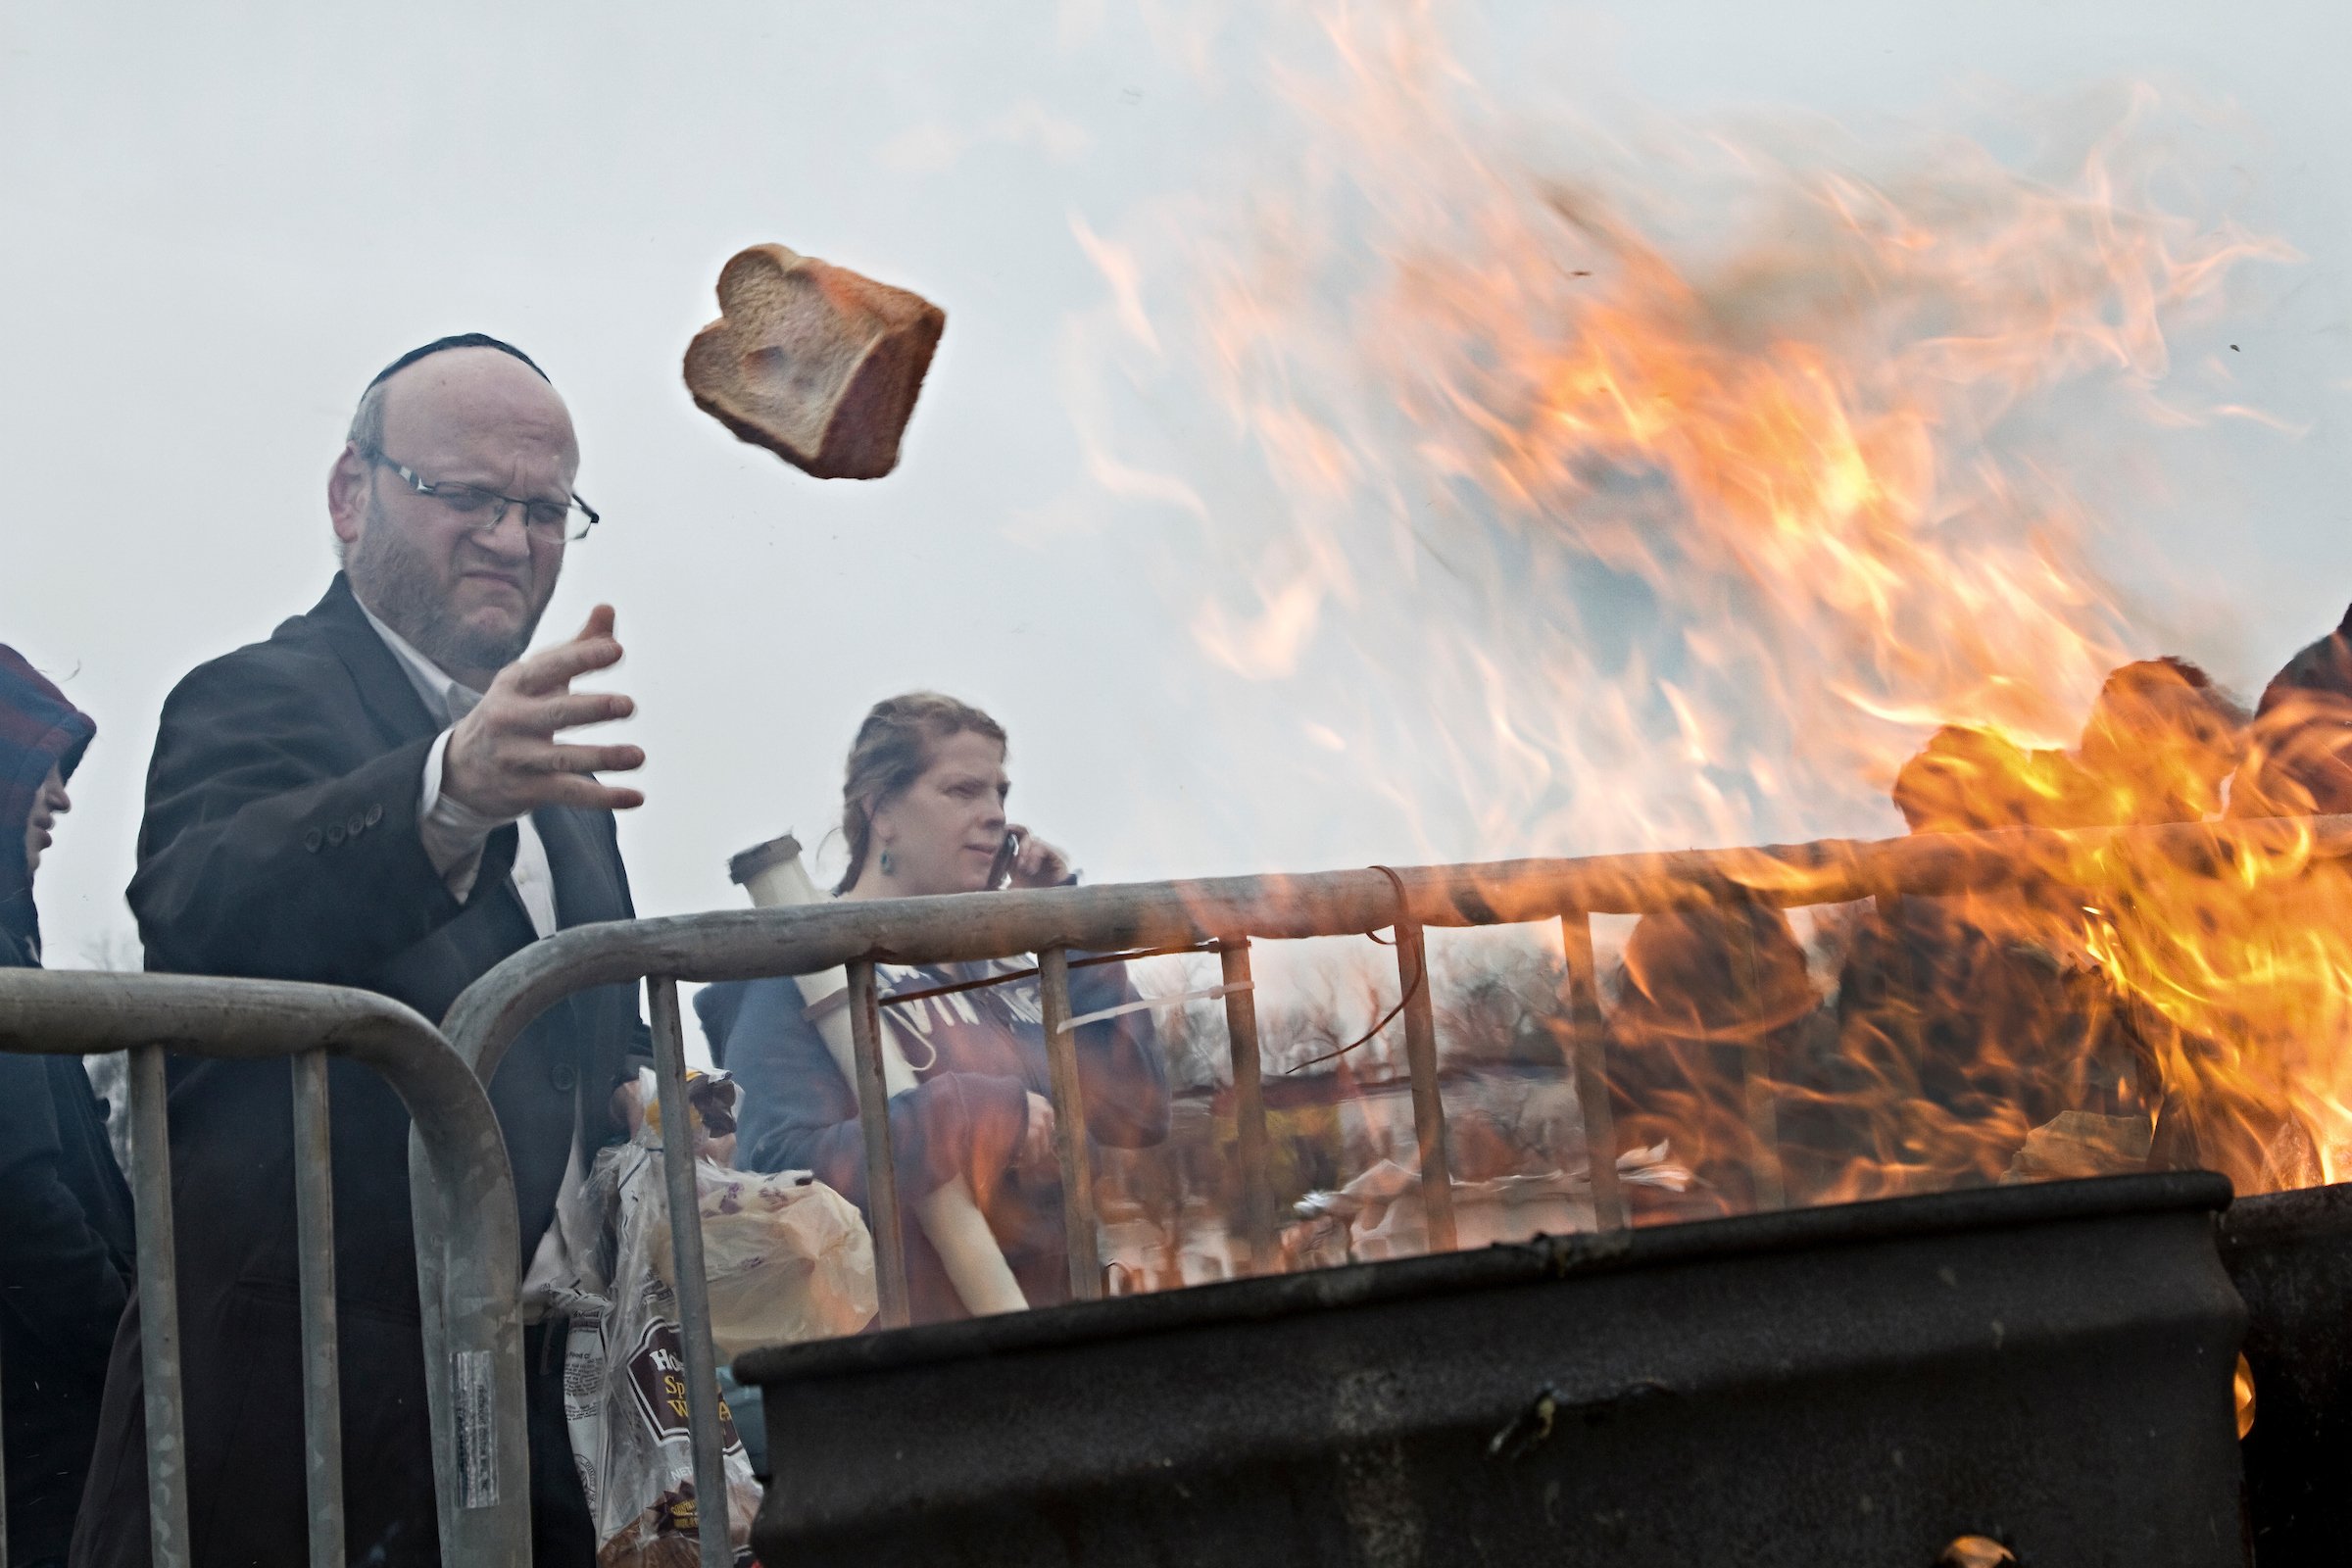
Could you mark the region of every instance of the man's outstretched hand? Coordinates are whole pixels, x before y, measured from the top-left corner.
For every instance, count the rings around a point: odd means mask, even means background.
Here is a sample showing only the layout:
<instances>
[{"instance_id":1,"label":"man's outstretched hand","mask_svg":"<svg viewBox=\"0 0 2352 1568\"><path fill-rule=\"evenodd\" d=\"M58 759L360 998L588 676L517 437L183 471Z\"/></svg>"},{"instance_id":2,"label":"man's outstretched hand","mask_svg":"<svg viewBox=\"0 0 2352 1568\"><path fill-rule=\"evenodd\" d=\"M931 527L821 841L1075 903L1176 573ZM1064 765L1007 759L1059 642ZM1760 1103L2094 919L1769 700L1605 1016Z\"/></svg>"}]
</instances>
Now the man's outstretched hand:
<instances>
[{"instance_id":1,"label":"man's outstretched hand","mask_svg":"<svg viewBox=\"0 0 2352 1568\"><path fill-rule=\"evenodd\" d=\"M558 731L623 718L634 712L633 699L617 693L573 693L572 680L618 663L623 650L613 636L614 611L600 604L572 640L524 658L501 670L477 707L453 727L444 758L442 787L453 799L484 814L503 819L516 818L544 805L561 805L585 808L629 809L644 803L641 791L603 784L593 773L634 770L644 764L644 751L633 745L581 745L557 742Z\"/></svg>"}]
</instances>

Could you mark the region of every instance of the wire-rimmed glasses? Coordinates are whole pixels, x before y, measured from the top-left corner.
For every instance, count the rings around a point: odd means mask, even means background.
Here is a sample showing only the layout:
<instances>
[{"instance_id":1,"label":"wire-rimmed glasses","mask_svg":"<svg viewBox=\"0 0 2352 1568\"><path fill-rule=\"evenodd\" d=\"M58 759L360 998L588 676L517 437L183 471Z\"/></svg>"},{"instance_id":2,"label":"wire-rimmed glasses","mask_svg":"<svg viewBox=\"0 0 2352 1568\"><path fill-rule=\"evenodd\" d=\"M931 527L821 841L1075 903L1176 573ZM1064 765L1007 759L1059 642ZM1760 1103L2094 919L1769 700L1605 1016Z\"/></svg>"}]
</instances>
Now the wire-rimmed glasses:
<instances>
[{"instance_id":1,"label":"wire-rimmed glasses","mask_svg":"<svg viewBox=\"0 0 2352 1568\"><path fill-rule=\"evenodd\" d=\"M393 472L416 494L436 500L471 530L486 531L499 526L510 508L521 508L526 531L544 540L579 541L600 521L600 514L575 493L568 502L511 497L475 486L447 481L431 481L378 450L361 452L363 458Z\"/></svg>"}]
</instances>

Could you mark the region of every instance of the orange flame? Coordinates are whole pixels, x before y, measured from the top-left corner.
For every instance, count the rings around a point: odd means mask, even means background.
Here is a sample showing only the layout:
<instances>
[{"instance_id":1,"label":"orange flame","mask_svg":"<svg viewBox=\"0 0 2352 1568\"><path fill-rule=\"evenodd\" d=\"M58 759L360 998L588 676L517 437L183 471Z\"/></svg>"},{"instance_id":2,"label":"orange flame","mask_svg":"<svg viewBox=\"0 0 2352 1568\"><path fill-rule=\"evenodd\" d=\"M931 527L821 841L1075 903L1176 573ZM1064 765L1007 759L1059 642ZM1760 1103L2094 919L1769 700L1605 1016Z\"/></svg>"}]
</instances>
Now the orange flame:
<instances>
[{"instance_id":1,"label":"orange flame","mask_svg":"<svg viewBox=\"0 0 2352 1568\"><path fill-rule=\"evenodd\" d=\"M2295 704L2254 728L2189 665L2132 661L2149 620L2091 565L2095 495L2123 453L2155 469L2201 410L2175 371L2173 343L2222 313L2245 264L2292 259L2284 245L2189 213L2193 183L2144 89L2063 168L2021 170L1963 140L1798 148L1717 136L1644 152L1597 138L1547 163L1479 96L1423 9L1335 12L1324 24L1331 68L1287 78L1300 115L1297 153L1223 229L1197 210L1139 253L1086 229L1086 246L1114 281L1126 362L1141 379L1197 371L1217 397L1267 502L1203 499L1203 485L1154 478L1203 522L1203 548L1229 588L1197 607L1195 635L1218 664L1312 693L1317 743L1355 758L1391 758L1432 858L1739 841L1769 831L1845 829L1897 804L1914 831L2189 821L2352 806L2311 739L2344 726ZM1625 1144L1672 1137L1719 1201L1814 1200L2160 1163L2208 1163L2250 1189L2323 1180L2352 1155L2352 879L2311 860L2309 837L2207 865L2107 849L2045 858L2025 890L1851 907L1816 921L1814 966L1778 914L1653 916L1629 944L1613 1025ZM1139 494L1150 466L1101 456Z\"/></svg>"}]
</instances>

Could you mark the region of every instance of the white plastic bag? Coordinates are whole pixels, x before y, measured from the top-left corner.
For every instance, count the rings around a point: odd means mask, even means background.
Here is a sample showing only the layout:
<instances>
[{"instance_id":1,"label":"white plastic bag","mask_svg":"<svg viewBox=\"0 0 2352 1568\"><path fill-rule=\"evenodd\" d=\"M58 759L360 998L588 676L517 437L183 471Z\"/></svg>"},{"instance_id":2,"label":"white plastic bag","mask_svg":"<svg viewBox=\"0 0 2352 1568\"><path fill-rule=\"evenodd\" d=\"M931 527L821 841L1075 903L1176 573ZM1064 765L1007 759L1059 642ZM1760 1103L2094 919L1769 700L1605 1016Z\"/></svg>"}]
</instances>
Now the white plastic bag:
<instances>
[{"instance_id":1,"label":"white plastic bag","mask_svg":"<svg viewBox=\"0 0 2352 1568\"><path fill-rule=\"evenodd\" d=\"M710 1317L718 1356L729 1360L754 1348L856 1334L874 1318L878 1307L872 1243L860 1213L850 1200L805 1172L760 1173L733 1171L706 1162L699 1167L699 1196ZM670 1256L664 1222L652 1253L658 1266L666 1269Z\"/></svg>"},{"instance_id":2,"label":"white plastic bag","mask_svg":"<svg viewBox=\"0 0 2352 1568\"><path fill-rule=\"evenodd\" d=\"M609 1287L601 1298L583 1295L573 1302L566 1355L564 1398L571 1445L599 1540L598 1568L697 1568L703 1501L695 1492L686 1379L675 1294L667 1274L668 1254L661 1149L662 1118L651 1112L628 1144L600 1152L588 1185L610 1206L613 1243ZM726 1524L735 1562L750 1564L749 1529L760 1497L743 1446L721 1401L721 1431L728 1491ZM697 1079L692 1098L723 1094L711 1106L732 1112L734 1086L721 1079ZM724 1168L699 1160L700 1171L725 1180Z\"/></svg>"}]
</instances>

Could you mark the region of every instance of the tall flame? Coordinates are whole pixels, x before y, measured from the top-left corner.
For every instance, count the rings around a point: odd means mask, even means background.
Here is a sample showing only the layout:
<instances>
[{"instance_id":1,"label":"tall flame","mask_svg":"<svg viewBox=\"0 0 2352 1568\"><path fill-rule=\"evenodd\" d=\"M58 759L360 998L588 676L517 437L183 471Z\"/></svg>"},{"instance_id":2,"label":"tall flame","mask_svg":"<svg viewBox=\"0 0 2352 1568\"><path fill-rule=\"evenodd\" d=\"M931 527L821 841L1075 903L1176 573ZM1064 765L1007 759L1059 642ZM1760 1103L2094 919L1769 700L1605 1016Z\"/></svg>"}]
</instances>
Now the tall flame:
<instances>
[{"instance_id":1,"label":"tall flame","mask_svg":"<svg viewBox=\"0 0 2352 1568\"><path fill-rule=\"evenodd\" d=\"M2129 92L2097 133L2021 165L1955 136L1865 143L1825 133L1535 140L1480 95L1425 7L1336 9L1320 24L1326 67L1284 75L1297 140L1239 204L1192 204L1118 238L1080 233L1115 290L1100 346L1146 389L1204 386L1229 417L1228 444L1153 466L1105 438L1094 464L1108 488L1184 507L1219 586L1192 608L1197 643L1222 668L1310 693L1315 742L1379 760L1436 855L1584 852L1891 826L1890 790L1915 829L2178 821L2222 814L2226 780L2308 733L2271 717L2249 742L2198 671L2142 663L2151 617L2092 565L2124 466L2158 475L2186 427L2233 413L2220 388L2177 368L2175 344L2222 318L2247 264L2292 260L2285 246L2210 216L2153 92ZM2217 1164L2249 1188L2319 1179L2352 1156L2352 892L2298 834L2222 860L2046 850L2034 888L1825 918L1834 1006L1784 928L1662 921L1628 949L1616 1042L1630 1061L1667 1061L1642 1115L1699 1146L1753 1152L1757 1106L1707 1095L1707 1050L1782 1036L1771 1068L1799 1187L1816 1200L2069 1169L2104 1155ZM1755 966L1744 1022L1673 994L1736 948ZM2310 811L2325 799L2241 780L2235 811Z\"/></svg>"}]
</instances>

